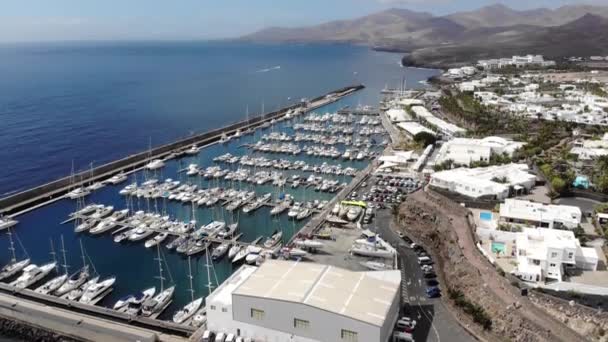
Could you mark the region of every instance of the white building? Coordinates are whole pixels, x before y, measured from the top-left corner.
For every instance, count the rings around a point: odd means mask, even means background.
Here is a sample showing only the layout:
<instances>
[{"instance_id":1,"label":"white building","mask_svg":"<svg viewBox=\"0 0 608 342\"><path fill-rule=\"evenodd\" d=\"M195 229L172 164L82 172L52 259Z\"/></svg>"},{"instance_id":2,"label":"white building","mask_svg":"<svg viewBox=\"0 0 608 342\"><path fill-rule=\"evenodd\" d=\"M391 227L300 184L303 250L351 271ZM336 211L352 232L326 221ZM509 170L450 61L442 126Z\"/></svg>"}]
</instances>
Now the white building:
<instances>
[{"instance_id":1,"label":"white building","mask_svg":"<svg viewBox=\"0 0 608 342\"><path fill-rule=\"evenodd\" d=\"M592 160L597 158L601 156L608 155L608 134L605 134L602 139L596 140L578 140L573 143L573 146L570 152L571 153L578 156L582 160Z\"/></svg>"},{"instance_id":2,"label":"white building","mask_svg":"<svg viewBox=\"0 0 608 342\"><path fill-rule=\"evenodd\" d=\"M367 272L354 272L330 266L313 263L268 260L259 267L243 266L207 298L208 330L221 331L255 339L255 341L266 341L323 342L332 341L385 342L389 340L399 312L401 275L399 271Z\"/></svg>"},{"instance_id":3,"label":"white building","mask_svg":"<svg viewBox=\"0 0 608 342\"><path fill-rule=\"evenodd\" d=\"M460 135L465 134L466 130L448 122L436 117L431 113L423 106L412 106L411 109L417 117L421 119L429 124L435 128L441 133L447 136L451 137Z\"/></svg>"},{"instance_id":4,"label":"white building","mask_svg":"<svg viewBox=\"0 0 608 342\"><path fill-rule=\"evenodd\" d=\"M471 169L467 168L459 168L446 171L436 172L431 175L430 185L439 188L471 198L505 199L511 194L528 191L533 188L536 182L536 176L529 173L527 164L507 164L503 165Z\"/></svg>"},{"instance_id":5,"label":"white building","mask_svg":"<svg viewBox=\"0 0 608 342\"><path fill-rule=\"evenodd\" d=\"M390 121L395 122L399 122L410 121L411 117L407 114L405 110L397 108L394 108L387 111L386 114Z\"/></svg>"},{"instance_id":6,"label":"white building","mask_svg":"<svg viewBox=\"0 0 608 342\"><path fill-rule=\"evenodd\" d=\"M436 165L450 159L456 164L468 166L472 162L484 161L489 163L490 157L494 154L505 154L512 158L514 152L526 143L517 142L499 137L492 136L481 139L455 138L443 144L438 152L435 162Z\"/></svg>"},{"instance_id":7,"label":"white building","mask_svg":"<svg viewBox=\"0 0 608 342\"><path fill-rule=\"evenodd\" d=\"M569 268L576 268L593 271L597 270L598 258L597 251L593 248L581 247L579 242L571 231L560 230L541 228L523 228L522 232L517 234L516 243L516 256L518 264L514 272L518 276L525 280L532 281L541 281L547 279L562 281L565 270Z\"/></svg>"},{"instance_id":8,"label":"white building","mask_svg":"<svg viewBox=\"0 0 608 342\"><path fill-rule=\"evenodd\" d=\"M412 137L419 133L424 132L426 132L430 134L435 135L435 132L422 125L417 122L411 121L407 121L409 122L401 122L397 124L397 126L405 131L408 135Z\"/></svg>"},{"instance_id":9,"label":"white building","mask_svg":"<svg viewBox=\"0 0 608 342\"><path fill-rule=\"evenodd\" d=\"M581 222L582 213L579 207L574 206L546 204L515 199L507 199L500 206L500 221L506 223L517 224L544 228L571 229L577 228Z\"/></svg>"}]
</instances>

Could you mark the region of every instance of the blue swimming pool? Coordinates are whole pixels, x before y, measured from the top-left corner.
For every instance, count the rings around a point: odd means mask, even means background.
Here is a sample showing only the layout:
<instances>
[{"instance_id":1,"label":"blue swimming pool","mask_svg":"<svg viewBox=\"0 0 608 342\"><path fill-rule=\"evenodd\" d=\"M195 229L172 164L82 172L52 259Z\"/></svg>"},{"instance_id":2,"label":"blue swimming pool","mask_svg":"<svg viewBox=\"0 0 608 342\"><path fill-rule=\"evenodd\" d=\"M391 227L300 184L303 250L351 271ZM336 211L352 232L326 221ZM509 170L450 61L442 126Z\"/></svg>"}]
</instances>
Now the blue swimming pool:
<instances>
[{"instance_id":1,"label":"blue swimming pool","mask_svg":"<svg viewBox=\"0 0 608 342\"><path fill-rule=\"evenodd\" d=\"M491 212L480 212L479 217L480 215L480 220L485 221L491 221L493 216Z\"/></svg>"}]
</instances>

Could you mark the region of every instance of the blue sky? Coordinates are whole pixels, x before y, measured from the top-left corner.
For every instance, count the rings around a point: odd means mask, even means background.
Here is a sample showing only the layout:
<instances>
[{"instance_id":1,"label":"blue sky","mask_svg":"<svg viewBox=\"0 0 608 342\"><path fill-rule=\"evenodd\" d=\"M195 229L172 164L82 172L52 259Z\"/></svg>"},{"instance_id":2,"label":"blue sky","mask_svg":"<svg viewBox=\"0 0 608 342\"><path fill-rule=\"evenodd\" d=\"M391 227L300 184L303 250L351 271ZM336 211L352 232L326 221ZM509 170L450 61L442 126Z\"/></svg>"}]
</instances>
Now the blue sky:
<instances>
[{"instance_id":1,"label":"blue sky","mask_svg":"<svg viewBox=\"0 0 608 342\"><path fill-rule=\"evenodd\" d=\"M99 40L154 39L198 39L234 37L270 26L295 26L315 24L331 20L353 18L392 7L401 7L419 11L426 11L439 15L476 8L500 2L517 9L526 9L540 7L557 7L561 5L586 3L597 4L607 4L606 0L399 0L200 0L3 0L0 15L0 41Z\"/></svg>"}]
</instances>

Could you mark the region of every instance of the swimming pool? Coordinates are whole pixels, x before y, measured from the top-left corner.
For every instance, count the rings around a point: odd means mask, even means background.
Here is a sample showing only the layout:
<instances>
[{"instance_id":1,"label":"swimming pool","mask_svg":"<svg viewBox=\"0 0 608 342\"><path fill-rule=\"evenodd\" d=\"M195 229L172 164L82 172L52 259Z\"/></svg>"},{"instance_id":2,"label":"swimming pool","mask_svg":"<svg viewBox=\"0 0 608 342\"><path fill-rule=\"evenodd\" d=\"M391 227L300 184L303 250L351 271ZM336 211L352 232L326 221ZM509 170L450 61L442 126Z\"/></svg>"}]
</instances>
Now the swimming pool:
<instances>
[{"instance_id":1,"label":"swimming pool","mask_svg":"<svg viewBox=\"0 0 608 342\"><path fill-rule=\"evenodd\" d=\"M493 253L502 254L506 253L505 252L505 244L501 242L492 242L491 248Z\"/></svg>"},{"instance_id":2,"label":"swimming pool","mask_svg":"<svg viewBox=\"0 0 608 342\"><path fill-rule=\"evenodd\" d=\"M493 216L491 212L487 212L488 211L484 212L480 212L479 216L481 221L491 221Z\"/></svg>"}]
</instances>

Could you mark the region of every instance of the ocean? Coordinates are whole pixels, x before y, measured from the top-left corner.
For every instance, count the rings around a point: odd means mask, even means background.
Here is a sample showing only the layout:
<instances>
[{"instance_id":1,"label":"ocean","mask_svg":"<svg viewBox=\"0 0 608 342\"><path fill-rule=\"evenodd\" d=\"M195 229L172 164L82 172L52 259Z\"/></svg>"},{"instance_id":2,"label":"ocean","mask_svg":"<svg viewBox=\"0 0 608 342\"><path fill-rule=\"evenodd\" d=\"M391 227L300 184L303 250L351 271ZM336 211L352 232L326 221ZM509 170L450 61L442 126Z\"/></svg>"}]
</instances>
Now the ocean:
<instances>
[{"instance_id":1,"label":"ocean","mask_svg":"<svg viewBox=\"0 0 608 342\"><path fill-rule=\"evenodd\" d=\"M71 43L0 45L0 155L0 197L70 174L73 163L77 172L149 148L150 141L153 146L244 119L248 110L252 116L264 110L268 111L354 83L364 83L366 89L316 112L334 111L343 106L362 104L377 105L382 87L398 87L404 77L409 87L422 87L421 81L437 74L436 70L404 68L400 66L400 55L373 51L366 48L341 45L267 45L208 42L133 42L129 43ZM145 248L142 243L116 244L109 233L99 237L73 233L73 224L60 224L75 208L74 201L63 200L21 216L15 229L18 254L30 256L35 264L48 262L51 240L58 253L60 237L64 237L70 273L81 267L79 240L83 243L89 261L103 278L113 275L118 278L113 292L99 304L110 306L120 297L151 286L158 286L156 252ZM239 221L244 242L281 228L287 239L305 223L289 221L285 215L273 220L265 207L252 215L226 213L223 209L197 208L196 219L201 225L218 216L227 221ZM251 153L241 145L260 138L259 133L224 145L215 145L201 151L199 155L170 162L157 177L163 179L169 177L183 181L199 182L199 186L211 186L203 180L191 180L176 171L194 161L204 167L213 165L212 158L226 152L238 155ZM190 300L187 277L188 263L183 256L163 251L166 282L178 286L174 302L161 318L168 318ZM104 187L87 198L87 202L111 204L118 208L126 207L125 199L117 193L125 185ZM135 203L136 209L164 208L173 218L191 220L191 206L174 203L150 203L140 200ZM195 296L205 296L207 282L204 254L192 260ZM225 258L213 266L212 282L221 282L233 272L233 265ZM288 190L299 200L329 199L332 195L301 189ZM7 238L0 237L0 263L8 263ZM290 157L320 164L326 159L312 157ZM254 188L258 194L278 191L269 186ZM362 169L366 162L354 161L344 165ZM271 130L291 132L284 122ZM224 183L219 185L245 188L249 185ZM348 182L350 177L340 176L340 182ZM143 175L138 173L137 178L141 183Z\"/></svg>"}]
</instances>

